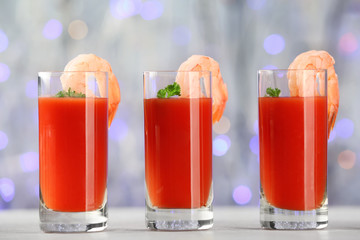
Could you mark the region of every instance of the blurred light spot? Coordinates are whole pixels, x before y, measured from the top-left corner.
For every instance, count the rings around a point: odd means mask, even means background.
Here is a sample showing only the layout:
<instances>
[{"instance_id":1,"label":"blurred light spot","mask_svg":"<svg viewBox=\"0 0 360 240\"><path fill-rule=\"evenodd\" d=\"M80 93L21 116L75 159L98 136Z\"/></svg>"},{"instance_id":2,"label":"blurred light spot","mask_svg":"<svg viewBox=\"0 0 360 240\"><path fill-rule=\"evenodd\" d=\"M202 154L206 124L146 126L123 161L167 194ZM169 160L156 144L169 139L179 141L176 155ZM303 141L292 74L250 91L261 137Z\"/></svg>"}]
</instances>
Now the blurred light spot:
<instances>
[{"instance_id":1,"label":"blurred light spot","mask_svg":"<svg viewBox=\"0 0 360 240\"><path fill-rule=\"evenodd\" d=\"M338 136L345 139L349 138L352 136L354 129L354 124L352 120L345 118L343 118L337 122L335 126L336 130L336 136Z\"/></svg>"},{"instance_id":2,"label":"blurred light spot","mask_svg":"<svg viewBox=\"0 0 360 240\"><path fill-rule=\"evenodd\" d=\"M112 140L119 141L123 140L127 135L128 133L128 127L125 121L118 119L115 118L113 121L109 130L109 136Z\"/></svg>"},{"instance_id":3,"label":"blurred light spot","mask_svg":"<svg viewBox=\"0 0 360 240\"><path fill-rule=\"evenodd\" d=\"M213 142L213 154L216 156L222 156L226 154L226 153L229 149L231 145L231 141L229 137L226 135L220 135L216 137Z\"/></svg>"},{"instance_id":4,"label":"blurred light spot","mask_svg":"<svg viewBox=\"0 0 360 240\"><path fill-rule=\"evenodd\" d=\"M33 193L35 196L39 196L39 184L37 184L34 186Z\"/></svg>"},{"instance_id":5,"label":"blurred light spot","mask_svg":"<svg viewBox=\"0 0 360 240\"><path fill-rule=\"evenodd\" d=\"M284 38L280 35L276 34L273 34L269 36L264 40L264 48L266 52L272 55L274 55L278 54L283 51L285 46L285 42Z\"/></svg>"},{"instance_id":6,"label":"blurred light spot","mask_svg":"<svg viewBox=\"0 0 360 240\"><path fill-rule=\"evenodd\" d=\"M21 155L20 156L20 163L21 167L24 172L32 172L38 170L39 166L39 158L38 153L34 152L28 152Z\"/></svg>"},{"instance_id":7,"label":"blurred light spot","mask_svg":"<svg viewBox=\"0 0 360 240\"><path fill-rule=\"evenodd\" d=\"M36 106L32 114L32 118L33 122L37 125L35 126L38 126L38 109Z\"/></svg>"},{"instance_id":8,"label":"blurred light spot","mask_svg":"<svg viewBox=\"0 0 360 240\"><path fill-rule=\"evenodd\" d=\"M37 98L38 96L38 84L36 80L31 80L26 83L26 96L30 98Z\"/></svg>"},{"instance_id":9,"label":"blurred light spot","mask_svg":"<svg viewBox=\"0 0 360 240\"><path fill-rule=\"evenodd\" d=\"M140 14L144 20L153 20L160 17L163 13L164 9L162 4L159 1L155 0L151 0L144 2L141 9Z\"/></svg>"},{"instance_id":10,"label":"blurred light spot","mask_svg":"<svg viewBox=\"0 0 360 240\"><path fill-rule=\"evenodd\" d=\"M6 34L0 29L0 52L2 52L6 50L8 46L8 38Z\"/></svg>"},{"instance_id":11,"label":"blurred light spot","mask_svg":"<svg viewBox=\"0 0 360 240\"><path fill-rule=\"evenodd\" d=\"M336 137L336 132L335 127L330 133L330 135L328 139L328 142L332 142Z\"/></svg>"},{"instance_id":12,"label":"blurred light spot","mask_svg":"<svg viewBox=\"0 0 360 240\"><path fill-rule=\"evenodd\" d=\"M3 82L7 81L10 76L10 72L11 73L9 68L6 64L2 63L0 63L0 82Z\"/></svg>"},{"instance_id":13,"label":"blurred light spot","mask_svg":"<svg viewBox=\"0 0 360 240\"><path fill-rule=\"evenodd\" d=\"M276 66L272 65L267 65L262 68L264 70L273 70L278 69Z\"/></svg>"},{"instance_id":14,"label":"blurred light spot","mask_svg":"<svg viewBox=\"0 0 360 240\"><path fill-rule=\"evenodd\" d=\"M253 125L253 129L256 135L259 135L259 127L258 120L255 120Z\"/></svg>"},{"instance_id":15,"label":"blurred light spot","mask_svg":"<svg viewBox=\"0 0 360 240\"><path fill-rule=\"evenodd\" d=\"M341 168L347 169L351 169L355 165L356 159L356 154L353 152L349 150L344 150L346 151L341 152L338 157L337 161Z\"/></svg>"},{"instance_id":16,"label":"blurred light spot","mask_svg":"<svg viewBox=\"0 0 360 240\"><path fill-rule=\"evenodd\" d=\"M215 133L220 134L224 134L228 132L230 128L231 124L229 119L225 116L222 116L222 117L219 122L218 122L213 125L213 129Z\"/></svg>"},{"instance_id":17,"label":"blurred light spot","mask_svg":"<svg viewBox=\"0 0 360 240\"><path fill-rule=\"evenodd\" d=\"M15 193L15 187L14 183L11 179L7 178L0 178L0 195L3 199L5 202L9 202L12 200L13 200Z\"/></svg>"},{"instance_id":18,"label":"blurred light spot","mask_svg":"<svg viewBox=\"0 0 360 240\"><path fill-rule=\"evenodd\" d=\"M178 45L183 46L189 44L189 43L191 39L191 33L189 29L187 27L183 26L179 26L179 27L174 28L172 35L172 38L175 44Z\"/></svg>"},{"instance_id":19,"label":"blurred light spot","mask_svg":"<svg viewBox=\"0 0 360 240\"><path fill-rule=\"evenodd\" d=\"M354 52L358 49L358 42L356 38L353 34L354 33L346 33L340 38L339 43L339 48L342 53L346 54L350 54Z\"/></svg>"},{"instance_id":20,"label":"blurred light spot","mask_svg":"<svg viewBox=\"0 0 360 240\"><path fill-rule=\"evenodd\" d=\"M259 155L259 138L256 134L256 136L252 137L249 143L249 145L251 152L252 152L257 155Z\"/></svg>"},{"instance_id":21,"label":"blurred light spot","mask_svg":"<svg viewBox=\"0 0 360 240\"><path fill-rule=\"evenodd\" d=\"M46 24L43 29L43 36L48 39L55 39L59 37L62 33L63 28L61 22L55 19L50 19Z\"/></svg>"},{"instance_id":22,"label":"blurred light spot","mask_svg":"<svg viewBox=\"0 0 360 240\"><path fill-rule=\"evenodd\" d=\"M285 72L284 71L281 71L277 72L278 79L279 78L283 78L285 74Z\"/></svg>"},{"instance_id":23,"label":"blurred light spot","mask_svg":"<svg viewBox=\"0 0 360 240\"><path fill-rule=\"evenodd\" d=\"M6 134L4 132L0 131L0 150L5 149L7 147L8 143L8 138Z\"/></svg>"},{"instance_id":24,"label":"blurred light spot","mask_svg":"<svg viewBox=\"0 0 360 240\"><path fill-rule=\"evenodd\" d=\"M252 195L251 190L246 186L244 185L240 185L234 189L233 194L233 200L239 205L244 205L250 202Z\"/></svg>"},{"instance_id":25,"label":"blurred light spot","mask_svg":"<svg viewBox=\"0 0 360 240\"><path fill-rule=\"evenodd\" d=\"M130 17L135 15L139 13L142 6L141 5L141 0L110 0L110 9L112 16L118 19L122 19Z\"/></svg>"},{"instance_id":26,"label":"blurred light spot","mask_svg":"<svg viewBox=\"0 0 360 240\"><path fill-rule=\"evenodd\" d=\"M248 7L254 10L258 10L262 8L266 2L266 0L247 0L247 3Z\"/></svg>"},{"instance_id":27,"label":"blurred light spot","mask_svg":"<svg viewBox=\"0 0 360 240\"><path fill-rule=\"evenodd\" d=\"M75 20L70 23L68 28L68 32L72 39L80 40L86 37L88 32L88 28L86 23L83 21L79 20Z\"/></svg>"},{"instance_id":28,"label":"blurred light spot","mask_svg":"<svg viewBox=\"0 0 360 240\"><path fill-rule=\"evenodd\" d=\"M91 73L88 74L86 76L87 79L86 90L88 89L94 93L96 93L94 94L98 96L100 95L99 90L97 86L96 76Z\"/></svg>"}]
</instances>

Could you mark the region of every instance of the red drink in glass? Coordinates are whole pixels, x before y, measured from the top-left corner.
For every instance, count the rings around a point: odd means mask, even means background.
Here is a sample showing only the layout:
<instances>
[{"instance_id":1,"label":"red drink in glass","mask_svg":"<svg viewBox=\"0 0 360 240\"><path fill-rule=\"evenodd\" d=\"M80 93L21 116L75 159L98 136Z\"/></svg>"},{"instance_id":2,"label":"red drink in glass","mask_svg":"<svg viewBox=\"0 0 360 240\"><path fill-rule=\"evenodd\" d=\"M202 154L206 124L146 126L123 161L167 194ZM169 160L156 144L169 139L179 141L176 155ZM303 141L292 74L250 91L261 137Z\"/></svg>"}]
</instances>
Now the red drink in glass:
<instances>
[{"instance_id":1,"label":"red drink in glass","mask_svg":"<svg viewBox=\"0 0 360 240\"><path fill-rule=\"evenodd\" d=\"M260 175L262 191L266 199L272 206L283 209L296 210L300 211L317 209L321 206L325 198L327 173L327 100L326 96L317 96L315 97L261 97L258 99L259 105L259 129L260 151Z\"/></svg>"},{"instance_id":2,"label":"red drink in glass","mask_svg":"<svg viewBox=\"0 0 360 240\"><path fill-rule=\"evenodd\" d=\"M146 210L145 215L147 228L155 230L187 230L210 229L213 224L213 217L212 204L213 200L212 187L212 114L211 72L205 71L168 71L158 72L150 71L144 73L144 122L145 144L145 169L146 191Z\"/></svg>"},{"instance_id":3,"label":"red drink in glass","mask_svg":"<svg viewBox=\"0 0 360 240\"><path fill-rule=\"evenodd\" d=\"M145 169L146 184L148 196L152 205L159 208L199 208L206 205L209 199L212 180L212 105L211 98L174 98L166 99L153 98L144 100L145 130Z\"/></svg>"},{"instance_id":4,"label":"red drink in glass","mask_svg":"<svg viewBox=\"0 0 360 240\"><path fill-rule=\"evenodd\" d=\"M106 193L107 171L107 157L108 153L107 144L108 129L107 108L108 105L107 98L69 98L39 97L38 103L39 109L40 180L41 198L46 207L55 211L70 212L79 212L90 211L98 209L103 205Z\"/></svg>"}]
</instances>

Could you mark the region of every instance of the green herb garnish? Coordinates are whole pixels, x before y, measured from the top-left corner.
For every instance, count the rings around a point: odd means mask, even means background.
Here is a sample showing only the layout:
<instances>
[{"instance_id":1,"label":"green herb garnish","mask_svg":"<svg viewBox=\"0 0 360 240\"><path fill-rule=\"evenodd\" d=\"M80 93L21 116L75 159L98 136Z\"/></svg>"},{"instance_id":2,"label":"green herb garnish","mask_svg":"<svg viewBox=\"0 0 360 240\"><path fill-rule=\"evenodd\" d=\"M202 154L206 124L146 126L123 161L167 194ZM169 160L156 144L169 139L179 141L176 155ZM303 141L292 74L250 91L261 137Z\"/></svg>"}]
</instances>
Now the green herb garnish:
<instances>
[{"instance_id":1,"label":"green herb garnish","mask_svg":"<svg viewBox=\"0 0 360 240\"><path fill-rule=\"evenodd\" d=\"M181 96L181 92L180 85L178 83L174 82L174 83L169 85L163 89L160 89L157 94L157 97L160 98L169 98L176 95Z\"/></svg>"},{"instance_id":2,"label":"green herb garnish","mask_svg":"<svg viewBox=\"0 0 360 240\"><path fill-rule=\"evenodd\" d=\"M55 96L56 97L62 98L67 97L81 98L85 98L86 96L86 95L80 92L81 93L78 93L74 91L71 90L71 88L69 88L68 91L64 91L64 90L58 92Z\"/></svg>"},{"instance_id":3,"label":"green herb garnish","mask_svg":"<svg viewBox=\"0 0 360 240\"><path fill-rule=\"evenodd\" d=\"M269 88L266 89L266 95L264 96L269 97L279 97L279 96L281 92L281 90L277 88L273 89L269 87Z\"/></svg>"}]
</instances>

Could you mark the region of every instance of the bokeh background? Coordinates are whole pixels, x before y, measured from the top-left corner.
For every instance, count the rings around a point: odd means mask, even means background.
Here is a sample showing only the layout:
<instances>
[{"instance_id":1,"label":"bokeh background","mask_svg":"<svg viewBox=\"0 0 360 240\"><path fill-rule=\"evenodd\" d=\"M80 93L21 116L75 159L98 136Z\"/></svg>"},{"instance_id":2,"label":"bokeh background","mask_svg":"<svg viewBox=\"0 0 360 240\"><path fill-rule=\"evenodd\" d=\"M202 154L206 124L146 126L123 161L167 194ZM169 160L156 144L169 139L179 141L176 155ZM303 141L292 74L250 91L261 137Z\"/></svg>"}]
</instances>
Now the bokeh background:
<instances>
[{"instance_id":1,"label":"bokeh background","mask_svg":"<svg viewBox=\"0 0 360 240\"><path fill-rule=\"evenodd\" d=\"M142 72L146 70L176 70L180 64L193 54L209 55L220 63L222 75L229 89L229 100L222 120L214 126L213 139L213 173L215 205L257 205L259 201L259 181L256 70L267 68L287 68L291 61L301 52L313 49L328 51L336 60L335 68L340 82L340 104L337 122L329 140L328 151L328 192L330 205L354 205L360 203L360 113L359 109L360 93L359 75L360 57L360 1L355 0L190 0L38 0L0 0L0 209L38 207L38 123L37 100L37 72L63 70L66 63L80 53L93 53L109 61L120 84L122 99L115 119L109 131L109 153L108 200L110 206L144 206L144 140L143 133Z\"/></svg>"}]
</instances>

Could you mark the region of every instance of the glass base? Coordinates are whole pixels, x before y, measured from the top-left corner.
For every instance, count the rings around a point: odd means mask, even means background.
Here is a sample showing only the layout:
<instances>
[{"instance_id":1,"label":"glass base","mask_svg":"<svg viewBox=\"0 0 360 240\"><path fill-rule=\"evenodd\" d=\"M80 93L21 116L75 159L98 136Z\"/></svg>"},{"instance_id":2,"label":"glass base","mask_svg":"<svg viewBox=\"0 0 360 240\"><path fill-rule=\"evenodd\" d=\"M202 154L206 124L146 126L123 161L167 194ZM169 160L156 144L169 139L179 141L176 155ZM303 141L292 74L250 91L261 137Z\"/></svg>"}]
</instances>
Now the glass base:
<instances>
[{"instance_id":1,"label":"glass base","mask_svg":"<svg viewBox=\"0 0 360 240\"><path fill-rule=\"evenodd\" d=\"M327 198L321 207L317 209L305 211L300 211L277 208L271 205L267 202L265 198L261 197L260 202L260 222L262 227L268 229L294 230L318 229L322 229L327 227L328 223L328 215Z\"/></svg>"},{"instance_id":2,"label":"glass base","mask_svg":"<svg viewBox=\"0 0 360 240\"><path fill-rule=\"evenodd\" d=\"M104 230L107 226L107 221L108 217L106 204L100 209L94 211L82 212L64 212L54 211L45 207L44 204L40 203L39 213L40 217L40 229L45 232L64 232L62 233L71 232L95 232Z\"/></svg>"},{"instance_id":3,"label":"glass base","mask_svg":"<svg viewBox=\"0 0 360 240\"><path fill-rule=\"evenodd\" d=\"M168 209L152 208L147 205L146 210L146 224L147 228L154 230L176 231L191 230L201 230L210 229L213 225L213 213L212 206L195 209Z\"/></svg>"}]
</instances>

